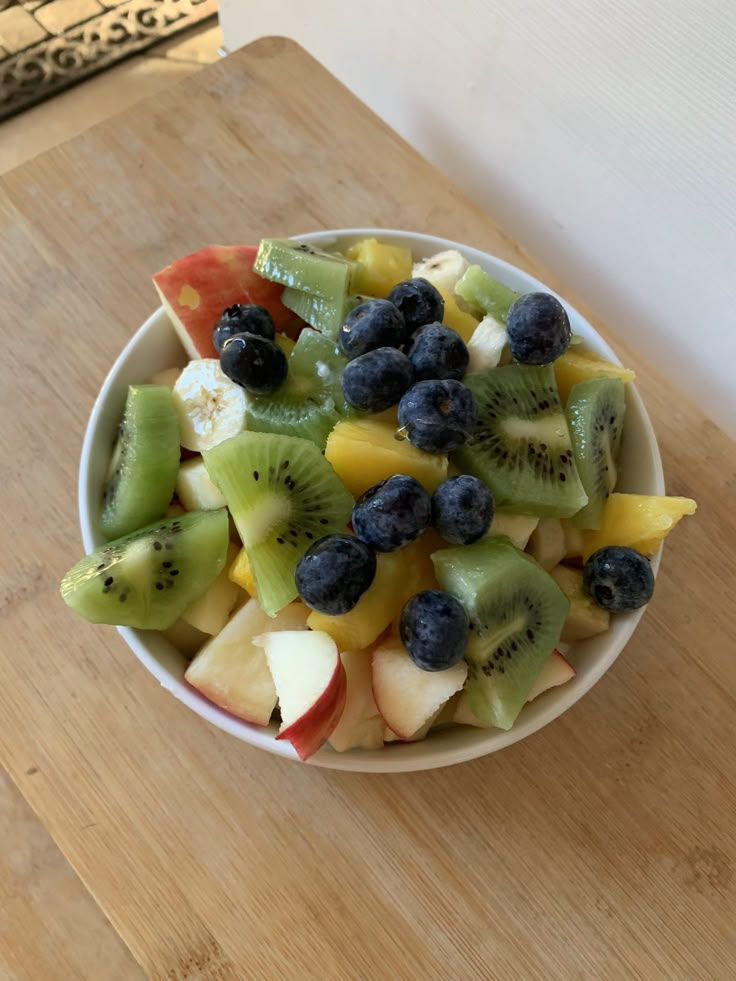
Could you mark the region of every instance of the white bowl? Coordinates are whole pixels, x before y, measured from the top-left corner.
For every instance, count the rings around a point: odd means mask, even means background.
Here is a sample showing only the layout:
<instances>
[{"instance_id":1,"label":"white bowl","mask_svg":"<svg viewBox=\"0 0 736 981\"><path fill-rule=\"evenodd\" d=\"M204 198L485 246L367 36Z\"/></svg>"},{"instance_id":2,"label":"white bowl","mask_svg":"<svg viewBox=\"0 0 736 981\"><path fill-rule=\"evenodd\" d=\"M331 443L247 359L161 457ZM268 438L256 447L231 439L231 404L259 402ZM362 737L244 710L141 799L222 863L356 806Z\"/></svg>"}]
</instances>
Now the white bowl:
<instances>
[{"instance_id":1,"label":"white bowl","mask_svg":"<svg viewBox=\"0 0 736 981\"><path fill-rule=\"evenodd\" d=\"M612 617L610 630L603 634L576 645L574 661L577 672L575 679L548 692L526 706L511 731L458 727L439 731L418 743L392 743L381 750L338 753L325 746L308 761L313 765L351 771L396 772L426 769L460 763L501 749L536 732L574 705L609 669L633 633L644 610ZM96 523L109 456L124 405L129 384L145 382L152 374L169 366L185 363L186 357L167 315L160 307L139 329L114 364L94 404L84 440L80 466L79 503L83 546L89 551L101 543ZM210 702L182 680L187 660L158 632L119 627L119 632L137 657L167 690L203 718L247 743L286 758L298 759L288 742L276 741L276 725L261 728L236 718ZM319 246L345 248L354 241L369 236L410 249L416 261L445 249L455 248L511 288L525 292L549 289L543 283L504 261L476 249L433 236L393 230L351 229L296 236ZM649 417L634 386L627 386L627 412L618 488L631 492L664 494L664 483L660 455ZM605 358L619 362L614 353L591 326L575 309L565 302L573 332L582 336L590 348ZM655 573L659 563L659 553L652 561Z\"/></svg>"}]
</instances>

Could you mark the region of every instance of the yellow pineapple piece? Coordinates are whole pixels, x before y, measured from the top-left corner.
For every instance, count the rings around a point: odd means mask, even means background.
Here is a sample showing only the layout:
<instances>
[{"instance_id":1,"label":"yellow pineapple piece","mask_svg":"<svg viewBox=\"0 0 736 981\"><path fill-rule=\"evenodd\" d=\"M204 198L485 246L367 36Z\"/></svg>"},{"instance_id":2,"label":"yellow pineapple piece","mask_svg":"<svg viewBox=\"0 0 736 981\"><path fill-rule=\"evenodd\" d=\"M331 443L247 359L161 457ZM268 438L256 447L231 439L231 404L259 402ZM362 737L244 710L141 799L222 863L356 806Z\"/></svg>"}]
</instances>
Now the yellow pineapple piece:
<instances>
[{"instance_id":1,"label":"yellow pineapple piece","mask_svg":"<svg viewBox=\"0 0 736 981\"><path fill-rule=\"evenodd\" d=\"M567 401L571 389L574 384L587 379L601 377L618 377L625 383L632 382L635 378L634 372L607 361L588 351L570 348L552 363L561 400L564 405Z\"/></svg>"},{"instance_id":2,"label":"yellow pineapple piece","mask_svg":"<svg viewBox=\"0 0 736 981\"><path fill-rule=\"evenodd\" d=\"M440 589L431 558L433 553L444 548L450 547L439 535L430 528L425 531L418 539L404 547L401 551L406 567L405 579L401 586L402 591L401 608L412 595L425 590Z\"/></svg>"},{"instance_id":3,"label":"yellow pineapple piece","mask_svg":"<svg viewBox=\"0 0 736 981\"><path fill-rule=\"evenodd\" d=\"M243 589L252 597L257 598L257 590L247 553L245 548L241 548L229 569L228 574L229 579L238 585Z\"/></svg>"},{"instance_id":4,"label":"yellow pineapple piece","mask_svg":"<svg viewBox=\"0 0 736 981\"><path fill-rule=\"evenodd\" d=\"M563 529L565 541L565 560L575 560L582 558L583 548L584 534L582 530L573 525L569 519L562 519L560 523Z\"/></svg>"},{"instance_id":5,"label":"yellow pineapple piece","mask_svg":"<svg viewBox=\"0 0 736 981\"><path fill-rule=\"evenodd\" d=\"M460 308L454 296L435 284L433 284L444 300L444 308L443 323L457 332L466 344L469 340L480 322L476 317Z\"/></svg>"},{"instance_id":6,"label":"yellow pineapple piece","mask_svg":"<svg viewBox=\"0 0 736 981\"><path fill-rule=\"evenodd\" d=\"M356 497L380 481L395 474L405 474L416 478L430 494L447 477L447 456L426 453L416 448L407 440L396 440L394 427L391 423L375 421L372 417L339 421L328 437L325 452L325 456L349 491Z\"/></svg>"},{"instance_id":7,"label":"yellow pineapple piece","mask_svg":"<svg viewBox=\"0 0 736 981\"><path fill-rule=\"evenodd\" d=\"M371 414L370 421L385 423L391 426L393 433L399 428L398 419L398 405L394 405L381 412Z\"/></svg>"},{"instance_id":8,"label":"yellow pineapple piece","mask_svg":"<svg viewBox=\"0 0 736 981\"><path fill-rule=\"evenodd\" d=\"M566 643L571 643L591 637L604 632L608 629L610 621L609 612L597 606L584 590L582 571L559 565L549 573L570 601L570 607L562 631L560 639Z\"/></svg>"},{"instance_id":9,"label":"yellow pineapple piece","mask_svg":"<svg viewBox=\"0 0 736 981\"><path fill-rule=\"evenodd\" d=\"M276 332L275 341L278 347L280 347L287 358L290 356L295 346L295 341L287 335L281 332Z\"/></svg>"},{"instance_id":10,"label":"yellow pineapple piece","mask_svg":"<svg viewBox=\"0 0 736 981\"><path fill-rule=\"evenodd\" d=\"M333 638L340 651L367 648L375 641L391 622L400 610L403 596L402 586L406 578L406 563L402 551L377 554L377 567L374 581L352 610L342 615L330 616L312 610L306 622L309 628L326 632Z\"/></svg>"},{"instance_id":11,"label":"yellow pineapple piece","mask_svg":"<svg viewBox=\"0 0 736 981\"><path fill-rule=\"evenodd\" d=\"M690 498L613 493L604 505L600 529L584 532L582 556L585 561L597 549L607 545L629 546L648 556L653 555L660 543L684 515L693 515L697 508L696 502Z\"/></svg>"},{"instance_id":12,"label":"yellow pineapple piece","mask_svg":"<svg viewBox=\"0 0 736 981\"><path fill-rule=\"evenodd\" d=\"M351 288L353 292L371 296L385 298L396 284L412 276L412 256L408 249L380 243L373 237L356 243L347 250L347 257L358 264L352 279Z\"/></svg>"}]
</instances>

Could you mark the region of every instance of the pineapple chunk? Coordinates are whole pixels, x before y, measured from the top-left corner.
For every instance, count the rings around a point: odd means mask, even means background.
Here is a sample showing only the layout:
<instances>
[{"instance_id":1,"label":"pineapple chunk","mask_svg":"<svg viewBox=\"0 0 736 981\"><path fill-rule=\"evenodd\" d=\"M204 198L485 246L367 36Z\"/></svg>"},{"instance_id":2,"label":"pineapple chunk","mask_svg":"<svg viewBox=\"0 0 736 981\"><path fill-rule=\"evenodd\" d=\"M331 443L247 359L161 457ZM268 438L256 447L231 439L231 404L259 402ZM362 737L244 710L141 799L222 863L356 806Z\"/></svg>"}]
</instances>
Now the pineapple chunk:
<instances>
[{"instance_id":1,"label":"pineapple chunk","mask_svg":"<svg viewBox=\"0 0 736 981\"><path fill-rule=\"evenodd\" d=\"M509 514L496 512L492 520L488 535L493 536L507 536L518 549L525 550L531 535L540 522L540 518L533 516Z\"/></svg>"},{"instance_id":2,"label":"pineapple chunk","mask_svg":"<svg viewBox=\"0 0 736 981\"><path fill-rule=\"evenodd\" d=\"M201 456L197 456L182 463L179 469L176 484L176 494L184 508L188 511L201 510L215 510L225 506L226 502L219 490L210 479Z\"/></svg>"},{"instance_id":3,"label":"pineapple chunk","mask_svg":"<svg viewBox=\"0 0 736 981\"><path fill-rule=\"evenodd\" d=\"M288 359L294 349L296 342L289 336L281 332L277 332L275 339L275 342L281 349Z\"/></svg>"},{"instance_id":4,"label":"pineapple chunk","mask_svg":"<svg viewBox=\"0 0 736 981\"><path fill-rule=\"evenodd\" d=\"M542 518L530 536L527 548L528 553L548 572L562 561L566 553L566 546L565 533L559 519L549 518Z\"/></svg>"},{"instance_id":5,"label":"pineapple chunk","mask_svg":"<svg viewBox=\"0 0 736 981\"><path fill-rule=\"evenodd\" d=\"M447 477L447 456L426 453L416 448L407 440L395 440L395 428L387 423L365 418L339 421L328 437L325 454L338 476L351 493L357 497L380 481L395 474L405 474L416 478L430 494Z\"/></svg>"},{"instance_id":6,"label":"pineapple chunk","mask_svg":"<svg viewBox=\"0 0 736 981\"><path fill-rule=\"evenodd\" d=\"M221 631L225 625L238 599L240 591L237 584L230 579L228 572L237 555L237 546L230 542L225 567L205 593L183 613L181 619L199 631L213 636Z\"/></svg>"},{"instance_id":7,"label":"pineapple chunk","mask_svg":"<svg viewBox=\"0 0 736 981\"><path fill-rule=\"evenodd\" d=\"M356 243L347 250L347 257L357 263L351 284L352 292L376 297L385 298L396 284L411 277L412 265L412 256L408 249L380 243L373 237Z\"/></svg>"},{"instance_id":8,"label":"pineapple chunk","mask_svg":"<svg viewBox=\"0 0 736 981\"><path fill-rule=\"evenodd\" d=\"M210 637L209 635L204 633L180 618L170 627L161 633L182 654L189 658L193 657Z\"/></svg>"},{"instance_id":9,"label":"pineapple chunk","mask_svg":"<svg viewBox=\"0 0 736 981\"><path fill-rule=\"evenodd\" d=\"M440 590L431 556L435 552L449 546L442 540L439 535L430 528L425 531L418 539L404 547L401 552L405 565L405 574L400 588L401 594L397 612L392 625L394 630L398 634L400 616L404 605L412 596L425 590Z\"/></svg>"},{"instance_id":10,"label":"pineapple chunk","mask_svg":"<svg viewBox=\"0 0 736 981\"><path fill-rule=\"evenodd\" d=\"M585 561L597 549L607 545L628 546L648 556L653 555L660 543L684 515L693 515L698 505L690 498L614 493L608 499L604 507L599 530L584 531L582 556Z\"/></svg>"},{"instance_id":11,"label":"pineapple chunk","mask_svg":"<svg viewBox=\"0 0 736 981\"><path fill-rule=\"evenodd\" d=\"M402 586L406 578L406 563L401 551L377 554L377 568L374 581L352 610L342 615L330 616L312 610L306 623L310 629L324 631L331 636L341 651L367 648L379 637L400 610L403 597Z\"/></svg>"},{"instance_id":12,"label":"pineapple chunk","mask_svg":"<svg viewBox=\"0 0 736 981\"><path fill-rule=\"evenodd\" d=\"M231 581L239 586L251 596L257 599L257 589L246 550L242 547L229 569L228 574Z\"/></svg>"},{"instance_id":13,"label":"pineapple chunk","mask_svg":"<svg viewBox=\"0 0 736 981\"><path fill-rule=\"evenodd\" d=\"M444 308L443 323L457 332L467 345L478 326L479 320L472 314L462 310L458 305L457 301L453 295L435 284L435 287L441 295L444 301Z\"/></svg>"},{"instance_id":14,"label":"pineapple chunk","mask_svg":"<svg viewBox=\"0 0 736 981\"><path fill-rule=\"evenodd\" d=\"M564 559L581 559L583 552L584 532L572 524L569 519L562 519L560 523L563 529L565 540L565 552Z\"/></svg>"},{"instance_id":15,"label":"pineapple chunk","mask_svg":"<svg viewBox=\"0 0 736 981\"><path fill-rule=\"evenodd\" d=\"M570 607L561 634L561 640L566 643L583 640L604 632L608 629L610 621L610 613L596 605L584 591L582 571L559 565L549 573L570 601Z\"/></svg>"},{"instance_id":16,"label":"pineapple chunk","mask_svg":"<svg viewBox=\"0 0 736 981\"><path fill-rule=\"evenodd\" d=\"M625 383L633 382L635 376L634 372L607 361L588 351L576 349L569 349L553 362L554 371L561 401L566 404L570 391L574 384L587 379L601 377L618 377Z\"/></svg>"}]
</instances>

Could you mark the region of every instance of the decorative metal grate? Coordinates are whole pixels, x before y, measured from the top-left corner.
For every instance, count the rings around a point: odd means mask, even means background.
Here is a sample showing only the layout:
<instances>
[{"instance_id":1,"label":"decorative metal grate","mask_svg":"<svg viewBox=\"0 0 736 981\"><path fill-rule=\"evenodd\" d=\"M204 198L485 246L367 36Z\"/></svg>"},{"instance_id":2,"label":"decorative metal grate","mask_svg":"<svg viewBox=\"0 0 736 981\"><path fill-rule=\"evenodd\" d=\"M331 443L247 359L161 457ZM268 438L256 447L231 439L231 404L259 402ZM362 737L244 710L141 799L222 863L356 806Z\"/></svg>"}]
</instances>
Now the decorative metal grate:
<instances>
[{"instance_id":1,"label":"decorative metal grate","mask_svg":"<svg viewBox=\"0 0 736 981\"><path fill-rule=\"evenodd\" d=\"M217 0L0 0L0 121L26 109L160 41L217 14Z\"/></svg>"}]
</instances>

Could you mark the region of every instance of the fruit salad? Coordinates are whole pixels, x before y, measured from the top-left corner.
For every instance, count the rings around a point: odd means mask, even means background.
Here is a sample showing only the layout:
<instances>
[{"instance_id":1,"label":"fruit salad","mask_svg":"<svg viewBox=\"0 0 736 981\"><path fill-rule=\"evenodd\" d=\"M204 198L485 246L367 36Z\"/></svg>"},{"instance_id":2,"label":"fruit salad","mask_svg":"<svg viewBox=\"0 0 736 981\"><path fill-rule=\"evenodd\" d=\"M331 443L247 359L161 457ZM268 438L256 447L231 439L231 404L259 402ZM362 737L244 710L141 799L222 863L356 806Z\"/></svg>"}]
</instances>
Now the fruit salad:
<instances>
[{"instance_id":1,"label":"fruit salad","mask_svg":"<svg viewBox=\"0 0 736 981\"><path fill-rule=\"evenodd\" d=\"M184 656L186 682L217 706L258 727L275 723L303 760L327 743L338 753L422 739L440 726L512 727L527 703L573 678L587 639L607 631L613 618L646 605L655 587L650 558L680 518L696 510L692 500L618 492L617 467L626 429L626 388L634 373L600 358L572 335L565 307L549 292L518 294L453 249L417 261L407 249L369 237L339 254L292 240L265 239L257 246L208 247L172 263L152 278L189 361L130 387L99 508L100 547L77 563L62 580L61 593L69 607L88 621L161 631Z\"/></svg>"}]
</instances>

